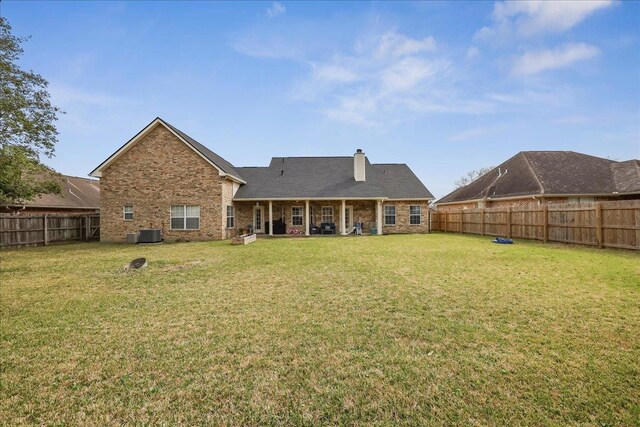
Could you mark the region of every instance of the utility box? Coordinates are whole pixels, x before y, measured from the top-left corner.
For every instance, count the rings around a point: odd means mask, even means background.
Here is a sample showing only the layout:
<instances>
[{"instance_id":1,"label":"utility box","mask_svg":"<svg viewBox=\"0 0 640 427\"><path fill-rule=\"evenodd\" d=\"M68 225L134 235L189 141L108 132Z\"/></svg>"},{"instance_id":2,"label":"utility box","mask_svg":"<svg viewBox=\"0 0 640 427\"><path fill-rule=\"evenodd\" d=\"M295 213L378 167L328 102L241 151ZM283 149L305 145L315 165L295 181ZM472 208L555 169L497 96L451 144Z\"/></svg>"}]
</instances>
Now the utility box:
<instances>
[{"instance_id":1,"label":"utility box","mask_svg":"<svg viewBox=\"0 0 640 427\"><path fill-rule=\"evenodd\" d=\"M139 233L138 243L157 243L162 241L162 229L141 229Z\"/></svg>"},{"instance_id":2,"label":"utility box","mask_svg":"<svg viewBox=\"0 0 640 427\"><path fill-rule=\"evenodd\" d=\"M127 244L128 243L133 244L138 243L139 235L138 233L128 233L126 237Z\"/></svg>"}]
</instances>

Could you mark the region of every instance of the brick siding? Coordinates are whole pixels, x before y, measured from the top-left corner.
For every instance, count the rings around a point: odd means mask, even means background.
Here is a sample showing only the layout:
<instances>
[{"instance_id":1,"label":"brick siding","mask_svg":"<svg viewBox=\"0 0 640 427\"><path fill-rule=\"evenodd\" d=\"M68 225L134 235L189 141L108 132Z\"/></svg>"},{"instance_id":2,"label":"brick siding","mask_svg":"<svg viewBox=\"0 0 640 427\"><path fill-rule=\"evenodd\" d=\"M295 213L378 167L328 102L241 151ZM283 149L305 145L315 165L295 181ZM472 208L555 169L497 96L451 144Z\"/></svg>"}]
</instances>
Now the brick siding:
<instances>
[{"instance_id":1,"label":"brick siding","mask_svg":"<svg viewBox=\"0 0 640 427\"><path fill-rule=\"evenodd\" d=\"M163 126L158 125L104 170L101 179L101 241L125 241L127 233L132 233L144 228L162 228L164 239L169 241L182 240L202 240L226 238L226 223L222 223L226 215L226 204L232 191L232 183L219 175L218 171ZM200 206L200 230L170 230L170 207L177 204L194 205ZM123 209L124 205L132 205L134 210L134 220L123 220Z\"/></svg>"}]
</instances>

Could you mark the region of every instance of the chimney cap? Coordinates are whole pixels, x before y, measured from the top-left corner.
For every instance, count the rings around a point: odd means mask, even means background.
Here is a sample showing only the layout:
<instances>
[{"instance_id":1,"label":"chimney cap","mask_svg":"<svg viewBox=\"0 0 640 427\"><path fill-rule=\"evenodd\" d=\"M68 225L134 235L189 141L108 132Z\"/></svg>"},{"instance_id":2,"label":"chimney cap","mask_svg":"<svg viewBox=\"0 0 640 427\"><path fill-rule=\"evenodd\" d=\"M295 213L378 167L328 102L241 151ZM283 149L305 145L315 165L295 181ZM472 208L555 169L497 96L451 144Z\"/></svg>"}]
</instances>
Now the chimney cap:
<instances>
[{"instance_id":1,"label":"chimney cap","mask_svg":"<svg viewBox=\"0 0 640 427\"><path fill-rule=\"evenodd\" d=\"M363 150L359 148L356 150L356 153L363 153Z\"/></svg>"}]
</instances>

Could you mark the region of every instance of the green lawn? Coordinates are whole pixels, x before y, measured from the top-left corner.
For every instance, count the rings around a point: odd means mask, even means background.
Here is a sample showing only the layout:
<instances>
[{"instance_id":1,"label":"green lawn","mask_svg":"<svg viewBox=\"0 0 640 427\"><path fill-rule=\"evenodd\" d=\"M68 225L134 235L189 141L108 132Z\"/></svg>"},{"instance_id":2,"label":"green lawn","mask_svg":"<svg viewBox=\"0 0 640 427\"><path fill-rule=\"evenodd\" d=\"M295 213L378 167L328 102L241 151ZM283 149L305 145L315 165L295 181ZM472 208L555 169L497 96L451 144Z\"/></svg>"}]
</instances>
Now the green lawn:
<instances>
[{"instance_id":1,"label":"green lawn","mask_svg":"<svg viewBox=\"0 0 640 427\"><path fill-rule=\"evenodd\" d=\"M640 421L640 253L519 242L515 245L493 245L488 238L435 234L430 235L262 240L247 246L232 246L227 242L136 245L80 244L1 252L1 331L0 424L89 425L112 424L351 425L638 425ZM139 255L149 258L149 267L141 271L125 272L122 265Z\"/></svg>"}]
</instances>

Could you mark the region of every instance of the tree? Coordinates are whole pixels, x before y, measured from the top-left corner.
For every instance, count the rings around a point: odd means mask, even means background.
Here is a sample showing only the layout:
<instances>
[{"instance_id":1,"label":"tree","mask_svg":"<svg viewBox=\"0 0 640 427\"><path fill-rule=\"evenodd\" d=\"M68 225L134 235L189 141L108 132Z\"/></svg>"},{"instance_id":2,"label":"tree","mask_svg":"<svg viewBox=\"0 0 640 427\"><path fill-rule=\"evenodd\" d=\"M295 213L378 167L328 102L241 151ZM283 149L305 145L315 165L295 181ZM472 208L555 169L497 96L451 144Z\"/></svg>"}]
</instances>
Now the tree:
<instances>
[{"instance_id":1,"label":"tree","mask_svg":"<svg viewBox=\"0 0 640 427\"><path fill-rule=\"evenodd\" d=\"M24 71L16 64L23 53L22 44L28 38L11 35L11 27L5 18L0 17L0 203L11 203L33 199L37 194L61 192L61 188L54 178L53 171L40 161L41 154L51 158L54 154L57 137L57 130L54 124L59 113L64 114L62 110L52 104L47 90L48 82L41 76L31 71Z\"/></svg>"},{"instance_id":2,"label":"tree","mask_svg":"<svg viewBox=\"0 0 640 427\"><path fill-rule=\"evenodd\" d=\"M455 181L456 188L460 188L469 184L490 171L495 168L492 166L488 166L490 167L485 167L475 170L470 171L464 176Z\"/></svg>"}]
</instances>

